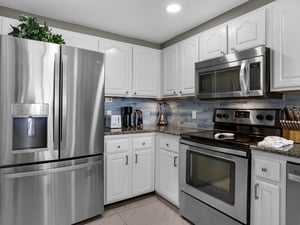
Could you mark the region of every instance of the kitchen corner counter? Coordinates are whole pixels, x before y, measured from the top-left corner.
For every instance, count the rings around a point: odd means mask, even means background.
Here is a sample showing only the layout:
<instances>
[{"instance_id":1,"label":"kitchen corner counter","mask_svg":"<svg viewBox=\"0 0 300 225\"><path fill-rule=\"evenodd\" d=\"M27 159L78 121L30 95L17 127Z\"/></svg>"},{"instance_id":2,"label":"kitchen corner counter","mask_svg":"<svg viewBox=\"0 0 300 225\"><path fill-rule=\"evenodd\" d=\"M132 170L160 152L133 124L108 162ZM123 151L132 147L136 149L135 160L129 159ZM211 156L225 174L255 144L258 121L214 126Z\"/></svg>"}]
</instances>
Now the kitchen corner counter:
<instances>
[{"instance_id":1,"label":"kitchen corner counter","mask_svg":"<svg viewBox=\"0 0 300 225\"><path fill-rule=\"evenodd\" d=\"M252 150L267 152L281 155L286 156L297 158L300 158L300 144L296 144L296 143L292 146L288 146L281 149L283 150L276 150L269 148L262 148L255 145L252 145L250 146Z\"/></svg>"},{"instance_id":2,"label":"kitchen corner counter","mask_svg":"<svg viewBox=\"0 0 300 225\"><path fill-rule=\"evenodd\" d=\"M162 133L179 136L184 133L194 132L198 132L206 129L204 128L198 128L184 127L172 125L169 125L165 126L143 126L145 127L139 129L135 128L130 128L114 129L110 129L106 128L104 134L105 135L116 135L129 134L146 133L157 132Z\"/></svg>"}]
</instances>

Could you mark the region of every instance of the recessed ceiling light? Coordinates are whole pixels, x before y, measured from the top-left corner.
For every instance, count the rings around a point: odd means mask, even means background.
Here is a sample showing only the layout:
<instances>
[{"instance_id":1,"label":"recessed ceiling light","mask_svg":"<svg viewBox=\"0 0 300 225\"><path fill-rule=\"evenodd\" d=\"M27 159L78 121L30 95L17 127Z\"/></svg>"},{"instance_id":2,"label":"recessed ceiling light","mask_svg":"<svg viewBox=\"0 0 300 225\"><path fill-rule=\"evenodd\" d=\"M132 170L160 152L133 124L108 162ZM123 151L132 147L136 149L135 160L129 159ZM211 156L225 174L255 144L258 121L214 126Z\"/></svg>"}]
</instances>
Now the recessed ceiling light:
<instances>
[{"instance_id":1,"label":"recessed ceiling light","mask_svg":"<svg viewBox=\"0 0 300 225\"><path fill-rule=\"evenodd\" d=\"M171 4L166 7L166 11L169 13L176 13L180 11L181 10L181 6L178 4Z\"/></svg>"}]
</instances>

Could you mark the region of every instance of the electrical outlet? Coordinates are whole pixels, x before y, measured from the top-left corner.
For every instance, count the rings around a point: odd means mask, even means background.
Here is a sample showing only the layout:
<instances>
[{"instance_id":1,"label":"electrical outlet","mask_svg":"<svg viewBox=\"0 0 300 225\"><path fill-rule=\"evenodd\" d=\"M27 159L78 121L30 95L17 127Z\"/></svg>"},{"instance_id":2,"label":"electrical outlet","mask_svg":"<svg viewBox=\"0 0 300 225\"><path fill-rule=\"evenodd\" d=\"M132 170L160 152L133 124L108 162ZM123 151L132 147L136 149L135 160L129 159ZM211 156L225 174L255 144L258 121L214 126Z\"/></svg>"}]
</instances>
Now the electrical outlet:
<instances>
[{"instance_id":1,"label":"electrical outlet","mask_svg":"<svg viewBox=\"0 0 300 225\"><path fill-rule=\"evenodd\" d=\"M105 100L106 103L108 103L112 102L112 98L106 97Z\"/></svg>"},{"instance_id":2,"label":"electrical outlet","mask_svg":"<svg viewBox=\"0 0 300 225\"><path fill-rule=\"evenodd\" d=\"M196 119L197 117L197 112L196 111L192 111L192 119Z\"/></svg>"},{"instance_id":3,"label":"electrical outlet","mask_svg":"<svg viewBox=\"0 0 300 225\"><path fill-rule=\"evenodd\" d=\"M111 110L107 110L106 113L108 115L112 115L112 111Z\"/></svg>"}]
</instances>

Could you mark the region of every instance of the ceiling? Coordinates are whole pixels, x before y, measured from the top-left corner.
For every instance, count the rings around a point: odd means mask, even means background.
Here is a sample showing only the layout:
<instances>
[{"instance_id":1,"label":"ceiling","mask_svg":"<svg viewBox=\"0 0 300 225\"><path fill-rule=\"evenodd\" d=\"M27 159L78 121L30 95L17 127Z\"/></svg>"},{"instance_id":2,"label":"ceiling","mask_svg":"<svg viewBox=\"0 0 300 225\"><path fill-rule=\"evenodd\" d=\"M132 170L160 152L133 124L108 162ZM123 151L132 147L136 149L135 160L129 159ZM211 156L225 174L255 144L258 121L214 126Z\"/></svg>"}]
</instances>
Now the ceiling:
<instances>
[{"instance_id":1,"label":"ceiling","mask_svg":"<svg viewBox=\"0 0 300 225\"><path fill-rule=\"evenodd\" d=\"M72 23L129 37L143 40L155 43L160 44L170 39L175 36L207 21L212 18L217 16L231 9L248 1L249 0L0 0L0 5L7 7L41 16ZM168 3L175 3L181 3L182 9L178 14L167 14L165 8Z\"/></svg>"}]
</instances>

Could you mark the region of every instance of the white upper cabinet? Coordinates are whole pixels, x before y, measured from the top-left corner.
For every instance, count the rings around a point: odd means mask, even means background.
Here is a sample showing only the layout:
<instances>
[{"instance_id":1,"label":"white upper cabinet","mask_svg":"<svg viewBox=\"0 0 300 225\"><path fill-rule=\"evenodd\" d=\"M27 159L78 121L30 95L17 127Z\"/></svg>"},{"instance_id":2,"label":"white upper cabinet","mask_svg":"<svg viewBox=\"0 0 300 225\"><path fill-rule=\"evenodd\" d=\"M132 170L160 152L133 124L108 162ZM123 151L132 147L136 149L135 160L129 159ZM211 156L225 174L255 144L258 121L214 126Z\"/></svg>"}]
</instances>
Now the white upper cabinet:
<instances>
[{"instance_id":1,"label":"white upper cabinet","mask_svg":"<svg viewBox=\"0 0 300 225\"><path fill-rule=\"evenodd\" d=\"M159 84L160 78L160 50L153 49L139 46L133 46L133 91L132 95L135 97L158 97L160 88Z\"/></svg>"},{"instance_id":2,"label":"white upper cabinet","mask_svg":"<svg viewBox=\"0 0 300 225\"><path fill-rule=\"evenodd\" d=\"M0 17L1 21L1 34L7 35L8 33L12 31L11 25L16 26L21 22L16 19L9 18L5 17Z\"/></svg>"},{"instance_id":3,"label":"white upper cabinet","mask_svg":"<svg viewBox=\"0 0 300 225\"><path fill-rule=\"evenodd\" d=\"M94 51L99 51L99 45L98 47L99 39L99 38L95 36L89 35L71 31L56 28L52 28L52 32L55 34L61 34L64 40L66 45L75 47L80 48L86 49Z\"/></svg>"},{"instance_id":4,"label":"white upper cabinet","mask_svg":"<svg viewBox=\"0 0 300 225\"><path fill-rule=\"evenodd\" d=\"M162 81L163 85L162 88L163 96L178 96L177 87L177 83L178 77L177 79L178 74L177 59L178 52L177 45L172 45L162 50Z\"/></svg>"},{"instance_id":5,"label":"white upper cabinet","mask_svg":"<svg viewBox=\"0 0 300 225\"><path fill-rule=\"evenodd\" d=\"M195 93L195 64L198 60L198 39L197 35L187 39L179 43L178 58L178 66L179 88L179 94L182 95L194 95Z\"/></svg>"},{"instance_id":6,"label":"white upper cabinet","mask_svg":"<svg viewBox=\"0 0 300 225\"><path fill-rule=\"evenodd\" d=\"M227 25L223 25L218 27L208 30L204 32L199 35L199 55L200 61L221 56L227 54Z\"/></svg>"},{"instance_id":7,"label":"white upper cabinet","mask_svg":"<svg viewBox=\"0 0 300 225\"><path fill-rule=\"evenodd\" d=\"M300 38L300 33L299 29L300 23L300 0L278 0L274 2L273 17L273 47L272 45L273 53L273 78L271 87L272 91L287 91L300 90L300 60L299 56L300 48L299 42Z\"/></svg>"},{"instance_id":8,"label":"white upper cabinet","mask_svg":"<svg viewBox=\"0 0 300 225\"><path fill-rule=\"evenodd\" d=\"M232 52L250 48L262 45L265 45L266 41L266 28L265 24L266 18L265 8L256 10L243 16L237 18L232 21L228 23L228 53Z\"/></svg>"},{"instance_id":9,"label":"white upper cabinet","mask_svg":"<svg viewBox=\"0 0 300 225\"><path fill-rule=\"evenodd\" d=\"M132 73L132 46L128 44L116 41L109 40L105 39L100 39L100 51L105 53L105 96L120 96L127 97L131 95Z\"/></svg>"}]
</instances>

